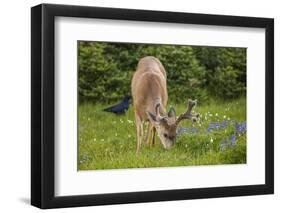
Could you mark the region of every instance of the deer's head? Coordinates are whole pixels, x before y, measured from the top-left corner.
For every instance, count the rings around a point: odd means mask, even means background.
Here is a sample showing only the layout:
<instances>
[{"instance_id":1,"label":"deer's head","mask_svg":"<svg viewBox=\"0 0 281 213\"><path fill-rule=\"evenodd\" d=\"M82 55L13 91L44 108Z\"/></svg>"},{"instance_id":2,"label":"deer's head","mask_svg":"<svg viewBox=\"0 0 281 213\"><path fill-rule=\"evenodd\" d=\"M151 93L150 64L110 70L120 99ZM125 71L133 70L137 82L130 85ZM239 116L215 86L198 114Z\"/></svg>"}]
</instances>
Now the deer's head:
<instances>
[{"instance_id":1,"label":"deer's head","mask_svg":"<svg viewBox=\"0 0 281 213\"><path fill-rule=\"evenodd\" d=\"M173 107L170 107L170 109L167 115L160 115L159 111L160 105L161 104L157 104L155 107L155 113L149 112L147 113L150 120L156 129L161 142L165 149L170 149L176 143L177 129L178 126L181 121L185 119L190 119L195 122L198 118L200 114L196 114L194 115L190 112L192 112L192 108L195 106L197 101L193 101L189 99L188 102L187 110L186 112L181 114L177 119L176 114L176 113Z\"/></svg>"}]
</instances>

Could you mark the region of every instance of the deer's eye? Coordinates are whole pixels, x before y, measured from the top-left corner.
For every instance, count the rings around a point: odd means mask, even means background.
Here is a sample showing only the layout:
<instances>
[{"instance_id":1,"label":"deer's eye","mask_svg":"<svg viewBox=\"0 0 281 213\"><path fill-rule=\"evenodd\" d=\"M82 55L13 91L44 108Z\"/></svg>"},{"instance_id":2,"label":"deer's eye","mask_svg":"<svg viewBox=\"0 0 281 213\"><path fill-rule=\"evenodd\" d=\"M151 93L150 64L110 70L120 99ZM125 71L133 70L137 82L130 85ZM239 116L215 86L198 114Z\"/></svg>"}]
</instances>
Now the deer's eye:
<instances>
[{"instance_id":1,"label":"deer's eye","mask_svg":"<svg viewBox=\"0 0 281 213\"><path fill-rule=\"evenodd\" d=\"M165 133L164 132L164 137L167 138L169 136Z\"/></svg>"}]
</instances>

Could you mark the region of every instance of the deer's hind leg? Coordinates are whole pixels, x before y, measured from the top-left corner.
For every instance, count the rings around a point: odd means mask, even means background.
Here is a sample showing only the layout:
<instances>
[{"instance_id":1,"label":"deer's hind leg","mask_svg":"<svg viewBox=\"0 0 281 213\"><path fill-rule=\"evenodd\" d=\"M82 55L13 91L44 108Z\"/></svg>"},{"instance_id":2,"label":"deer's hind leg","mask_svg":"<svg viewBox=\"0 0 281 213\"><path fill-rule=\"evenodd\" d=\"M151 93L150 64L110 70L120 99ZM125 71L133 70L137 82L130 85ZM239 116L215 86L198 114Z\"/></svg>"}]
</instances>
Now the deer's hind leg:
<instances>
[{"instance_id":1,"label":"deer's hind leg","mask_svg":"<svg viewBox=\"0 0 281 213\"><path fill-rule=\"evenodd\" d=\"M135 115L136 126L137 132L137 149L136 153L138 154L140 150L142 140L143 130L143 126L141 118L136 113Z\"/></svg>"}]
</instances>

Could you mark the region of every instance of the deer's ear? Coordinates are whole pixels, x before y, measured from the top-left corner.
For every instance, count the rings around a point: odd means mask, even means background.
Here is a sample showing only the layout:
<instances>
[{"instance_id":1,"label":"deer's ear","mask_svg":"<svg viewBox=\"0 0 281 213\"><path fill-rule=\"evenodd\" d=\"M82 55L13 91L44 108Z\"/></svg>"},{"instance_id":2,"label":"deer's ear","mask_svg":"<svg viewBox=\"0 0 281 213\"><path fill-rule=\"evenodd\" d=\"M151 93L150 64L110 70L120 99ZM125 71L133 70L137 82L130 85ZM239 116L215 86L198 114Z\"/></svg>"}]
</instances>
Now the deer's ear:
<instances>
[{"instance_id":1,"label":"deer's ear","mask_svg":"<svg viewBox=\"0 0 281 213\"><path fill-rule=\"evenodd\" d=\"M168 117L172 117L176 118L176 113L173 107L171 105L169 112L168 113Z\"/></svg>"},{"instance_id":2,"label":"deer's ear","mask_svg":"<svg viewBox=\"0 0 281 213\"><path fill-rule=\"evenodd\" d=\"M156 122L156 115L155 114L148 111L147 113L149 120Z\"/></svg>"}]
</instances>

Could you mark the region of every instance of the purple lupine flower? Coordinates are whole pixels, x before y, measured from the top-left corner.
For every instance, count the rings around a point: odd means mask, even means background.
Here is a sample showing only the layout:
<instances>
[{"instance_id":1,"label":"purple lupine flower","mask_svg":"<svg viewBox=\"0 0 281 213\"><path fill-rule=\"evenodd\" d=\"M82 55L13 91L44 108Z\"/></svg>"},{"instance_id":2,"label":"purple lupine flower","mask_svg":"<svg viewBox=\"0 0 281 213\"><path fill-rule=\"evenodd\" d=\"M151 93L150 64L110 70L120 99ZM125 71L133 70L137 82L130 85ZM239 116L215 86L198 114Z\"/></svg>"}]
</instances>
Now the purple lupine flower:
<instances>
[{"instance_id":1,"label":"purple lupine flower","mask_svg":"<svg viewBox=\"0 0 281 213\"><path fill-rule=\"evenodd\" d=\"M239 125L239 123L235 125L236 131L238 134L244 134L247 130L247 126L245 121L244 123L240 123Z\"/></svg>"},{"instance_id":2,"label":"purple lupine flower","mask_svg":"<svg viewBox=\"0 0 281 213\"><path fill-rule=\"evenodd\" d=\"M221 142L220 146L220 150L223 151L227 148L229 144L227 143L229 143L228 138L228 136L224 141L224 138Z\"/></svg>"},{"instance_id":3,"label":"purple lupine flower","mask_svg":"<svg viewBox=\"0 0 281 213\"><path fill-rule=\"evenodd\" d=\"M227 127L228 123L228 122L229 121L225 120L221 123L221 126L219 126L223 129Z\"/></svg>"},{"instance_id":4,"label":"purple lupine flower","mask_svg":"<svg viewBox=\"0 0 281 213\"><path fill-rule=\"evenodd\" d=\"M224 141L222 141L220 145L220 150L223 151L224 151L226 146L225 145Z\"/></svg>"},{"instance_id":5,"label":"purple lupine flower","mask_svg":"<svg viewBox=\"0 0 281 213\"><path fill-rule=\"evenodd\" d=\"M226 121L225 119L224 121L220 123L221 122L211 122L210 121L209 126L207 130L209 132L210 132L214 129L225 129L227 127L228 123L227 119Z\"/></svg>"},{"instance_id":6,"label":"purple lupine flower","mask_svg":"<svg viewBox=\"0 0 281 213\"><path fill-rule=\"evenodd\" d=\"M231 146L236 146L236 135L234 133L231 137Z\"/></svg>"},{"instance_id":7,"label":"purple lupine flower","mask_svg":"<svg viewBox=\"0 0 281 213\"><path fill-rule=\"evenodd\" d=\"M194 127L192 127L191 130L192 133L197 133L198 131L198 129Z\"/></svg>"},{"instance_id":8,"label":"purple lupine flower","mask_svg":"<svg viewBox=\"0 0 281 213\"><path fill-rule=\"evenodd\" d=\"M182 127L178 128L177 132L179 133L177 134L190 133L197 133L198 131L198 129L194 127L189 128L185 128Z\"/></svg>"},{"instance_id":9,"label":"purple lupine flower","mask_svg":"<svg viewBox=\"0 0 281 213\"><path fill-rule=\"evenodd\" d=\"M182 134L188 132L188 128L185 128L181 127L177 129L178 134Z\"/></svg>"},{"instance_id":10,"label":"purple lupine flower","mask_svg":"<svg viewBox=\"0 0 281 213\"><path fill-rule=\"evenodd\" d=\"M220 129L220 122L214 122L214 127L218 129L219 127Z\"/></svg>"},{"instance_id":11,"label":"purple lupine flower","mask_svg":"<svg viewBox=\"0 0 281 213\"><path fill-rule=\"evenodd\" d=\"M206 131L210 132L214 129L219 129L220 127L220 123L218 122L210 122L209 125L208 130Z\"/></svg>"}]
</instances>

